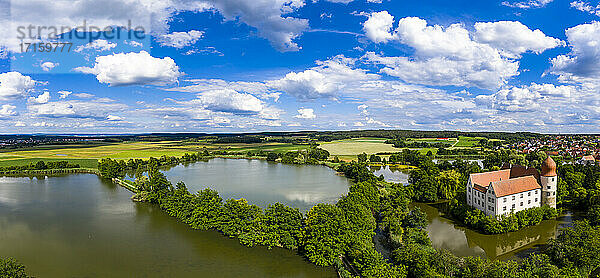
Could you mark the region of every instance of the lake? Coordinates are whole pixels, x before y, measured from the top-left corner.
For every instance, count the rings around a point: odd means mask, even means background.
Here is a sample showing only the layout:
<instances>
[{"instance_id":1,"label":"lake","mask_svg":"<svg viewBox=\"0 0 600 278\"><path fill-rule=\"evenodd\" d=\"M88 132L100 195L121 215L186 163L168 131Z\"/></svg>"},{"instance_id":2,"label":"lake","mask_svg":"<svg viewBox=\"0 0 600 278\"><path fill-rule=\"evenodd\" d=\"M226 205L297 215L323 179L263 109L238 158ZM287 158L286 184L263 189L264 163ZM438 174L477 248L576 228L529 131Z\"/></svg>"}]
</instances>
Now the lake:
<instances>
[{"instance_id":1,"label":"lake","mask_svg":"<svg viewBox=\"0 0 600 278\"><path fill-rule=\"evenodd\" d=\"M42 179L18 178L0 178L0 256L13 256L26 265L29 274L39 277L335 277L334 269L318 267L308 262L293 251L276 248L269 250L264 247L247 248L215 231L196 231L168 216L154 205L135 203L130 200L132 194L127 190L89 174L76 174ZM342 187L349 184L330 169L319 166L300 166L271 164L263 161L229 160L213 160L185 166L177 166L166 173L171 178L180 177L188 182L190 189L198 190L205 184L212 184L225 197L247 197L250 201L261 205L277 201L306 208L316 201L333 201L343 193ZM306 181L299 182L300 177L306 177Z\"/></svg>"},{"instance_id":2,"label":"lake","mask_svg":"<svg viewBox=\"0 0 600 278\"><path fill-rule=\"evenodd\" d=\"M193 193L208 187L217 191L224 200L231 198L245 198L248 202L264 208L273 203L278 202L306 211L318 203L336 203L340 196L347 193L350 185L349 180L343 176L336 175L335 171L325 166L315 165L289 165L261 160L216 158L207 161L188 164L169 168L164 172L168 179L174 184L179 181L185 181L189 191Z\"/></svg>"}]
</instances>

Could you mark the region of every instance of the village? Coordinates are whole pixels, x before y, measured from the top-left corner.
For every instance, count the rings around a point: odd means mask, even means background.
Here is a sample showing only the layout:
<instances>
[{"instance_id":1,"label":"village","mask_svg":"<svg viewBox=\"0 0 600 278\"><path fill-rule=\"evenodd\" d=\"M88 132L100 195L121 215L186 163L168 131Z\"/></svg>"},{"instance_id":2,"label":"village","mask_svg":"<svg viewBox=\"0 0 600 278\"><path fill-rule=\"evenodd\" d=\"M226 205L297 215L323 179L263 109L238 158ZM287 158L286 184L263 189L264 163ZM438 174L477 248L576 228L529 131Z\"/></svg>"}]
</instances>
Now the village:
<instances>
[{"instance_id":1,"label":"village","mask_svg":"<svg viewBox=\"0 0 600 278\"><path fill-rule=\"evenodd\" d=\"M512 149L525 154L542 151L551 156L561 156L566 163L585 164L597 164L600 157L600 136L594 135L545 135L542 137L532 137L525 140L510 144L505 147Z\"/></svg>"}]
</instances>

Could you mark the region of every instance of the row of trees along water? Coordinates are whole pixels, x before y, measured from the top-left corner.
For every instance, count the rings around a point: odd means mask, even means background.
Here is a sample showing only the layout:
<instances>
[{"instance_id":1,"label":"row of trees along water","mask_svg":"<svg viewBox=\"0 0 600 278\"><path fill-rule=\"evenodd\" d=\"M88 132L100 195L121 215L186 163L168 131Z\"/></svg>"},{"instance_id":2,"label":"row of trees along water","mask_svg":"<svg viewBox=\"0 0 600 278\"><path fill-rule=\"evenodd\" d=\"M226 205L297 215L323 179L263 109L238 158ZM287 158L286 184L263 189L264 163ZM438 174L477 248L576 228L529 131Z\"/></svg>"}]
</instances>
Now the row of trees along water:
<instances>
[{"instance_id":1,"label":"row of trees along water","mask_svg":"<svg viewBox=\"0 0 600 278\"><path fill-rule=\"evenodd\" d=\"M315 145L313 145L305 150L282 152L270 152L262 150L242 152L240 151L216 150L210 152L206 149L200 152L194 153L185 153L182 157L170 156L162 156L158 158L151 157L149 160L138 159L119 160L107 158L101 160L98 165L98 169L102 177L113 178L123 177L127 171L145 172L149 166L156 166L156 167L201 161L217 156L235 156L253 158L262 158L268 161L278 161L288 164L318 164L328 159L330 155L328 151L319 148Z\"/></svg>"},{"instance_id":2,"label":"row of trees along water","mask_svg":"<svg viewBox=\"0 0 600 278\"><path fill-rule=\"evenodd\" d=\"M45 162L41 160L34 163L23 165L18 165L6 166L0 167L0 172L15 172L35 170L42 170L61 169L65 169L80 168L80 164L73 164L66 161L55 161Z\"/></svg>"}]
</instances>

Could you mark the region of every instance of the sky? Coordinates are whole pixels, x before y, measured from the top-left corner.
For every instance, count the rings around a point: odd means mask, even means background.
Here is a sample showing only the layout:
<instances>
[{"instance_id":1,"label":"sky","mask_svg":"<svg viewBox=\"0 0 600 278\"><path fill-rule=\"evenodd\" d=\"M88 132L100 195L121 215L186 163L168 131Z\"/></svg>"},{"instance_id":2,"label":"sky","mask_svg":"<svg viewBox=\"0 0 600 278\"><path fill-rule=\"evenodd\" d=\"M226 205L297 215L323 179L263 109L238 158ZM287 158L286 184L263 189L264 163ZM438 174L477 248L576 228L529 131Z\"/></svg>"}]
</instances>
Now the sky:
<instances>
[{"instance_id":1,"label":"sky","mask_svg":"<svg viewBox=\"0 0 600 278\"><path fill-rule=\"evenodd\" d=\"M0 105L0 133L112 134L162 132L234 132L381 129L488 131L560 133L600 133L600 5L598 1L563 0L495 1L299 0L58 0L0 0Z\"/></svg>"}]
</instances>

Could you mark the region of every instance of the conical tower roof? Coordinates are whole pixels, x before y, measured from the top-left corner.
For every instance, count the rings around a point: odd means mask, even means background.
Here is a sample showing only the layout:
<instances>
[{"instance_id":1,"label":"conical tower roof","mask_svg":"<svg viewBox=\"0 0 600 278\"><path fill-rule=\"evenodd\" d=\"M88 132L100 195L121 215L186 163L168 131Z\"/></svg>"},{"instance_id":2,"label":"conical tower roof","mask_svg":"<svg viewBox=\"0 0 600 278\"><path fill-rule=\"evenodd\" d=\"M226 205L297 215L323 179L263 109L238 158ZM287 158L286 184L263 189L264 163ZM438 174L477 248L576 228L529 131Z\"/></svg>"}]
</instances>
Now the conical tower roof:
<instances>
[{"instance_id":1,"label":"conical tower roof","mask_svg":"<svg viewBox=\"0 0 600 278\"><path fill-rule=\"evenodd\" d=\"M556 171L557 167L555 162L549 155L546 160L542 163L541 168L541 175L544 176L548 177L551 176L557 176L557 175Z\"/></svg>"}]
</instances>

